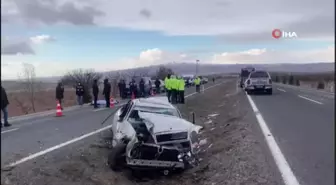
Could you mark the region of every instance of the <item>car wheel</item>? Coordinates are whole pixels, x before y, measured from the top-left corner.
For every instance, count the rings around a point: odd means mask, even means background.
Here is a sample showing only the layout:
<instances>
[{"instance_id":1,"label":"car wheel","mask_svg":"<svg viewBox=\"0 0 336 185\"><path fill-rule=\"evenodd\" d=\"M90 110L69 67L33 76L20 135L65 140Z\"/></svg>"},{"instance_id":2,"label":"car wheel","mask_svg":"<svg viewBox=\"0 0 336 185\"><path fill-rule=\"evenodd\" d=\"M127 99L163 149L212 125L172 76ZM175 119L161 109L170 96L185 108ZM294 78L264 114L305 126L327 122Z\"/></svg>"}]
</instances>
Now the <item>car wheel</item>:
<instances>
[{"instance_id":1,"label":"car wheel","mask_svg":"<svg viewBox=\"0 0 336 185\"><path fill-rule=\"evenodd\" d=\"M252 94L252 91L250 90L246 90L247 94L250 95Z\"/></svg>"},{"instance_id":2,"label":"car wheel","mask_svg":"<svg viewBox=\"0 0 336 185\"><path fill-rule=\"evenodd\" d=\"M267 90L267 94L270 95L272 95L272 89L268 89L270 90Z\"/></svg>"},{"instance_id":3,"label":"car wheel","mask_svg":"<svg viewBox=\"0 0 336 185\"><path fill-rule=\"evenodd\" d=\"M126 163L125 156L126 148L126 144L122 143L115 146L110 153L108 157L108 164L110 168L114 171L116 171L120 170L122 166Z\"/></svg>"}]
</instances>

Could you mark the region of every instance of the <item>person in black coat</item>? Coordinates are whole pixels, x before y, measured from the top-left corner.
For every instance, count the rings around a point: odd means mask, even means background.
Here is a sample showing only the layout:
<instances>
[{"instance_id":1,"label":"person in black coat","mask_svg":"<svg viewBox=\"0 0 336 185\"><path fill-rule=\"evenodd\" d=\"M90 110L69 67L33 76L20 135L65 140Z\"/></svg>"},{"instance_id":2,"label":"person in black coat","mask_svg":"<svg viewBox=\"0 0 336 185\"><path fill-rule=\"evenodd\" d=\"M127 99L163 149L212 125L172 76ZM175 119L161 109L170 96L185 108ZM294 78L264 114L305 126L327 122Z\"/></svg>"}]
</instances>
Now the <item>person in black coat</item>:
<instances>
[{"instance_id":1,"label":"person in black coat","mask_svg":"<svg viewBox=\"0 0 336 185\"><path fill-rule=\"evenodd\" d=\"M118 84L119 93L121 98L123 98L124 87L123 84L123 80L120 80Z\"/></svg>"},{"instance_id":2,"label":"person in black coat","mask_svg":"<svg viewBox=\"0 0 336 185\"><path fill-rule=\"evenodd\" d=\"M134 95L134 98L138 97L137 96L137 87L136 83L134 79L132 79L132 80L129 84L129 85L131 96Z\"/></svg>"},{"instance_id":3,"label":"person in black coat","mask_svg":"<svg viewBox=\"0 0 336 185\"><path fill-rule=\"evenodd\" d=\"M106 107L109 108L110 106L110 100L111 86L109 82L108 83L108 79L105 79L104 81L104 85L103 94L105 98L106 103Z\"/></svg>"},{"instance_id":4,"label":"person in black coat","mask_svg":"<svg viewBox=\"0 0 336 185\"><path fill-rule=\"evenodd\" d=\"M140 96L142 97L145 97L145 83L142 77L139 83L140 92Z\"/></svg>"},{"instance_id":5,"label":"person in black coat","mask_svg":"<svg viewBox=\"0 0 336 185\"><path fill-rule=\"evenodd\" d=\"M98 82L96 78L93 82L92 89L92 91L94 99L94 108L98 108L97 102L98 98L99 91Z\"/></svg>"},{"instance_id":6,"label":"person in black coat","mask_svg":"<svg viewBox=\"0 0 336 185\"><path fill-rule=\"evenodd\" d=\"M160 81L157 77L155 81L156 93L159 94L161 92L160 89L161 82Z\"/></svg>"},{"instance_id":7,"label":"person in black coat","mask_svg":"<svg viewBox=\"0 0 336 185\"><path fill-rule=\"evenodd\" d=\"M77 101L79 105L83 105L84 88L84 86L79 82L78 81L76 88Z\"/></svg>"},{"instance_id":8,"label":"person in black coat","mask_svg":"<svg viewBox=\"0 0 336 185\"><path fill-rule=\"evenodd\" d=\"M3 112L4 126L7 127L11 126L12 125L8 123L8 111L7 107L9 104L8 98L5 90L1 85L1 111ZM1 124L1 129L2 127L2 122Z\"/></svg>"},{"instance_id":9,"label":"person in black coat","mask_svg":"<svg viewBox=\"0 0 336 185\"><path fill-rule=\"evenodd\" d=\"M63 111L62 100L64 97L64 88L61 82L59 82L56 87L56 99L57 99L59 104L61 105L61 108Z\"/></svg>"},{"instance_id":10,"label":"person in black coat","mask_svg":"<svg viewBox=\"0 0 336 185\"><path fill-rule=\"evenodd\" d=\"M127 93L126 84L125 80L122 80L121 82L121 86L123 91L122 92L122 99L125 99L127 97Z\"/></svg>"}]
</instances>

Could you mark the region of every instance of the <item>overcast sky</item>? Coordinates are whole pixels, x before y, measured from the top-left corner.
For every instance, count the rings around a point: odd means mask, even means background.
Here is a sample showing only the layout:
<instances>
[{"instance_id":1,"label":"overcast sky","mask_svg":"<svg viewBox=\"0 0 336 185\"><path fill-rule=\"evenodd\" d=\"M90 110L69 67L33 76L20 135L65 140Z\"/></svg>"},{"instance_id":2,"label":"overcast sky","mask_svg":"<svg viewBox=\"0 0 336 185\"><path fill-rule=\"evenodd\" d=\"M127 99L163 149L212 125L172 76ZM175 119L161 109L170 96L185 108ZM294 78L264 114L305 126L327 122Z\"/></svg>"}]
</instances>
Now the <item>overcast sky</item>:
<instances>
[{"instance_id":1,"label":"overcast sky","mask_svg":"<svg viewBox=\"0 0 336 185\"><path fill-rule=\"evenodd\" d=\"M334 62L334 1L330 0L195 0L69 0L2 0L1 13L2 26L1 41L1 70L3 78L16 78L22 69L22 63L29 63L34 65L38 76L62 75L69 70L79 68L90 68L100 71L104 71L129 68L171 62L194 62L197 58L203 63L218 63L222 64L243 63L273 63L277 62L290 63ZM275 28L287 32L296 33L297 37L276 39L272 37L272 32Z\"/></svg>"}]
</instances>

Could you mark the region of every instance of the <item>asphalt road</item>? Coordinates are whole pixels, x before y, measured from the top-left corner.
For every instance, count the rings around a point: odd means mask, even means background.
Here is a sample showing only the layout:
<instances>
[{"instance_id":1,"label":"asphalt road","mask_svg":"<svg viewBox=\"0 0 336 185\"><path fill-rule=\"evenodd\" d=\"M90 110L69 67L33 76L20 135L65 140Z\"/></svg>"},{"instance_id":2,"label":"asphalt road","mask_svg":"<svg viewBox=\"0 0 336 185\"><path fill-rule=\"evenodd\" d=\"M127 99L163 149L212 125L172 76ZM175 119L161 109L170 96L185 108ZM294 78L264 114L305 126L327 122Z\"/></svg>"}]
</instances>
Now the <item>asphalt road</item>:
<instances>
[{"instance_id":1,"label":"asphalt road","mask_svg":"<svg viewBox=\"0 0 336 185\"><path fill-rule=\"evenodd\" d=\"M90 106L86 106L69 111L65 111L63 117L55 117L55 114L38 117L30 117L29 119L21 120L14 122L12 127L2 129L1 138L1 165L2 167L26 157L49 148L79 137L98 129L105 127L110 124L111 118L103 126L101 123L106 117L117 110L118 104L112 109L107 109L103 108L99 109L94 109ZM186 89L185 95L187 96L195 92L195 87L191 87ZM203 86L206 88L215 85L211 82ZM119 105L123 103L124 102L120 102Z\"/></svg>"},{"instance_id":2,"label":"asphalt road","mask_svg":"<svg viewBox=\"0 0 336 185\"><path fill-rule=\"evenodd\" d=\"M251 95L252 100L256 105L274 137L278 145L297 179L301 185L331 185L335 184L334 179L334 126L335 122L334 113L334 95L327 93L310 90L301 89L280 85L273 85L273 95Z\"/></svg>"}]
</instances>

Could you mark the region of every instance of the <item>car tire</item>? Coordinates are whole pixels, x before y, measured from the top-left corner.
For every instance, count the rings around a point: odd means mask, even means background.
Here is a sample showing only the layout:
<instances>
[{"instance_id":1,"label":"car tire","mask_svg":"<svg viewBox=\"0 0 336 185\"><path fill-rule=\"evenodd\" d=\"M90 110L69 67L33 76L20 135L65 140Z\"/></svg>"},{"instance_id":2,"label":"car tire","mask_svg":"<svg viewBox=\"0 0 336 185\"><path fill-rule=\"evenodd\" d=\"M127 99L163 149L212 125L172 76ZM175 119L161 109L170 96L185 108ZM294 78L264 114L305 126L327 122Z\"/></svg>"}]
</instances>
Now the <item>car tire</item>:
<instances>
[{"instance_id":1,"label":"car tire","mask_svg":"<svg viewBox=\"0 0 336 185\"><path fill-rule=\"evenodd\" d=\"M121 170L122 166L126 163L125 155L126 149L126 144L122 143L123 144L119 144L114 147L108 156L108 164L110 168L114 171L118 171Z\"/></svg>"},{"instance_id":2,"label":"car tire","mask_svg":"<svg viewBox=\"0 0 336 185\"><path fill-rule=\"evenodd\" d=\"M250 90L246 90L247 94L250 95L252 94L252 91Z\"/></svg>"},{"instance_id":3,"label":"car tire","mask_svg":"<svg viewBox=\"0 0 336 185\"><path fill-rule=\"evenodd\" d=\"M267 94L270 95L272 95L272 89L268 89L270 90L267 90Z\"/></svg>"}]
</instances>

